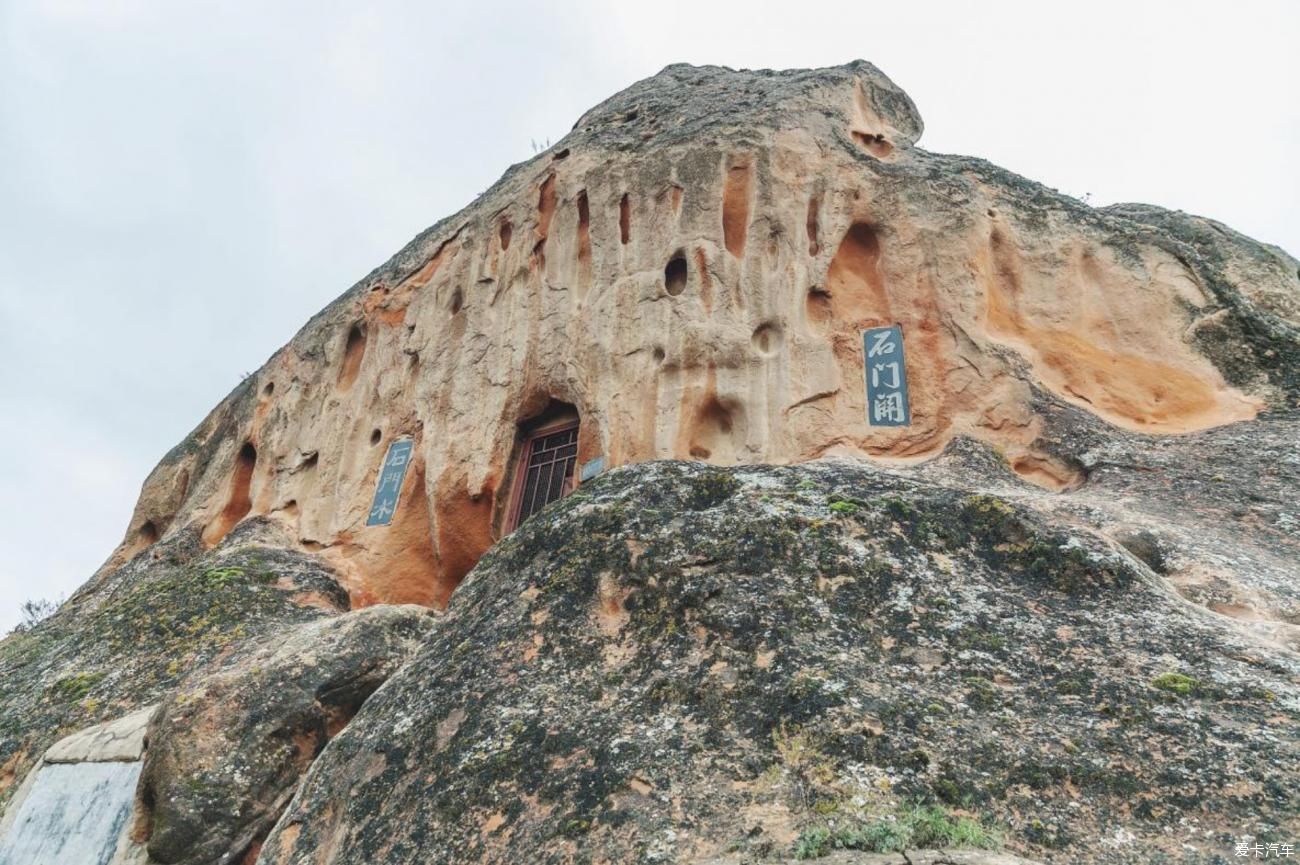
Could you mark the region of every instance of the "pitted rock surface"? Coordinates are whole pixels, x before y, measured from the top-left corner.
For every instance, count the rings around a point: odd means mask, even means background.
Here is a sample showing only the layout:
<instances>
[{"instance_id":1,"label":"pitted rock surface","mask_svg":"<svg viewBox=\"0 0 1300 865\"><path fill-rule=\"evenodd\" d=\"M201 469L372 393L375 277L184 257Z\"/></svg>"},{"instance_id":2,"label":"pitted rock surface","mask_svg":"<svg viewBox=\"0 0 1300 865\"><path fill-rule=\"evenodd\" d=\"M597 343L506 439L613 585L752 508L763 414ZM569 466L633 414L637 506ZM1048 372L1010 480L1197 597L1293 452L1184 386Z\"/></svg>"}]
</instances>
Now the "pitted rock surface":
<instances>
[{"instance_id":1,"label":"pitted rock surface","mask_svg":"<svg viewBox=\"0 0 1300 865\"><path fill-rule=\"evenodd\" d=\"M1217 863L1233 861L1236 842L1285 843L1300 837L1300 505L1300 262L1210 219L1133 203L1098 209L974 158L925 152L919 110L878 68L860 61L836 68L774 72L674 65L593 107L556 146L514 167L465 209L436 223L330 304L213 410L147 477L122 545L50 620L0 641L0 808L48 748L67 734L161 702L131 832L161 862L281 865L446 863L898 863ZM611 470L513 528L512 497L529 431L557 417L577 419L576 458ZM862 330L895 323L903 329L913 425L887 429L866 424ZM383 456L399 437L414 443L391 525L366 525ZM447 609L438 623L391 603Z\"/></svg>"},{"instance_id":2,"label":"pitted rock surface","mask_svg":"<svg viewBox=\"0 0 1300 865\"><path fill-rule=\"evenodd\" d=\"M842 461L725 470L683 462L622 468L552 506L494 548L461 586L434 637L327 748L262 852L263 865L388 862L693 862L738 852L746 862L782 861L818 829L849 834L921 800L977 816L1010 852L1054 862L1226 862L1237 836L1287 837L1300 828L1297 787L1300 661L1295 653L1181 598L1166 579L1078 518L1052 517L1052 496L1023 487L1007 496L980 491L978 446L968 456L950 452L945 485Z\"/></svg>"},{"instance_id":3,"label":"pitted rock surface","mask_svg":"<svg viewBox=\"0 0 1300 865\"><path fill-rule=\"evenodd\" d=\"M209 415L149 476L113 568L160 537L196 530L210 546L249 514L280 522L302 550L321 553L336 570L355 602L442 604L480 555L507 531L520 429L548 409L566 407L579 417L578 462L602 458L608 467L667 457L719 463L791 463L829 455L904 461L936 456L958 435L985 442L1025 480L1058 491L1082 484L1081 449L1052 422L1068 406L1078 428L1169 434L1209 429L1298 405L1300 391L1300 262L1210 220L1135 204L1097 209L977 159L930 153L920 147L921 115L905 94L871 63L779 72L672 66L595 107L555 147L511 169L471 205L431 227L320 313ZM867 426L861 330L888 323L903 327L913 424L905 429ZM415 440L410 477L391 527L366 525L376 473L388 444L400 436Z\"/></svg>"},{"instance_id":4,"label":"pitted rock surface","mask_svg":"<svg viewBox=\"0 0 1300 865\"><path fill-rule=\"evenodd\" d=\"M406 659L434 625L429 611L423 608L379 606L306 623L279 634L229 668L191 678L161 705L151 724L140 794L150 804L148 850L154 861L171 865L250 860L295 791L298 777L365 701Z\"/></svg>"}]
</instances>

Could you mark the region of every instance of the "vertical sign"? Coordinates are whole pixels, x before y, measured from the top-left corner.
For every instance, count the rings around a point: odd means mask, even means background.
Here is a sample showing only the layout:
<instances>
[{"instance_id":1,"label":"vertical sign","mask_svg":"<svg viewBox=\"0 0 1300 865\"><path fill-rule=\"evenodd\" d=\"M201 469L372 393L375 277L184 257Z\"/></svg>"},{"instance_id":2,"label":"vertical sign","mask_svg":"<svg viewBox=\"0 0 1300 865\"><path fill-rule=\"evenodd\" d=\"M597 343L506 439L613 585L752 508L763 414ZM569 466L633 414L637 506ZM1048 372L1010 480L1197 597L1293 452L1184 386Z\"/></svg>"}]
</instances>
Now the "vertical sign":
<instances>
[{"instance_id":1,"label":"vertical sign","mask_svg":"<svg viewBox=\"0 0 1300 865\"><path fill-rule=\"evenodd\" d=\"M599 456L582 465L580 472L580 483L584 483L592 479L605 470L605 460L603 456Z\"/></svg>"},{"instance_id":2,"label":"vertical sign","mask_svg":"<svg viewBox=\"0 0 1300 865\"><path fill-rule=\"evenodd\" d=\"M374 498L366 526L389 525L395 513L401 489L413 449L413 441L409 439L400 439L391 443L380 471Z\"/></svg>"},{"instance_id":3,"label":"vertical sign","mask_svg":"<svg viewBox=\"0 0 1300 865\"><path fill-rule=\"evenodd\" d=\"M910 413L901 326L869 328L863 332L868 424L874 426L910 426Z\"/></svg>"}]
</instances>

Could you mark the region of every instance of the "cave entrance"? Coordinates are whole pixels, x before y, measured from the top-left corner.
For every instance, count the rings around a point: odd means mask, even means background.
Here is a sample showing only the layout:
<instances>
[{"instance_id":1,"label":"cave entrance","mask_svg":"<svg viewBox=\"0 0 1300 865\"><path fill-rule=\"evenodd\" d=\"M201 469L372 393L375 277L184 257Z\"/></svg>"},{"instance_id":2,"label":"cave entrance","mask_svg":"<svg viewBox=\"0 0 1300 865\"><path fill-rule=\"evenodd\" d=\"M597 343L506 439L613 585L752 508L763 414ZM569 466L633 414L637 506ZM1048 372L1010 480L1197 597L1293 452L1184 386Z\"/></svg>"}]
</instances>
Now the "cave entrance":
<instances>
[{"instance_id":1,"label":"cave entrance","mask_svg":"<svg viewBox=\"0 0 1300 865\"><path fill-rule=\"evenodd\" d=\"M520 443L514 472L515 480L506 531L512 531L534 513L570 492L574 488L578 445L579 418L576 409L569 404L553 402L542 415L520 426Z\"/></svg>"}]
</instances>

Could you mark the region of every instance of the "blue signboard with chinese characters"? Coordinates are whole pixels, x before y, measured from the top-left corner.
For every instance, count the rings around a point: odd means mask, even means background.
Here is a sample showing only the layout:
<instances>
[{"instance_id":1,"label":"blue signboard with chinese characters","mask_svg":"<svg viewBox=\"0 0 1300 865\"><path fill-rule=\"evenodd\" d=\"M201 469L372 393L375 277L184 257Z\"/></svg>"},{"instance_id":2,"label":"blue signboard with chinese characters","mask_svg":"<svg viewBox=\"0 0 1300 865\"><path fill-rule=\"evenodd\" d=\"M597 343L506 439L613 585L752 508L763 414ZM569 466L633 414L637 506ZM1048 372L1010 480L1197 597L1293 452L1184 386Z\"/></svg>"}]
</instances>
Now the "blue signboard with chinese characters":
<instances>
[{"instance_id":1,"label":"blue signboard with chinese characters","mask_svg":"<svg viewBox=\"0 0 1300 865\"><path fill-rule=\"evenodd\" d=\"M901 326L869 328L863 332L867 402L867 419L870 426L910 426L910 412Z\"/></svg>"},{"instance_id":2,"label":"blue signboard with chinese characters","mask_svg":"<svg viewBox=\"0 0 1300 865\"><path fill-rule=\"evenodd\" d=\"M390 525L398 505L398 500L413 448L413 441L409 439L399 439L390 445L381 469L372 505L366 526Z\"/></svg>"}]
</instances>

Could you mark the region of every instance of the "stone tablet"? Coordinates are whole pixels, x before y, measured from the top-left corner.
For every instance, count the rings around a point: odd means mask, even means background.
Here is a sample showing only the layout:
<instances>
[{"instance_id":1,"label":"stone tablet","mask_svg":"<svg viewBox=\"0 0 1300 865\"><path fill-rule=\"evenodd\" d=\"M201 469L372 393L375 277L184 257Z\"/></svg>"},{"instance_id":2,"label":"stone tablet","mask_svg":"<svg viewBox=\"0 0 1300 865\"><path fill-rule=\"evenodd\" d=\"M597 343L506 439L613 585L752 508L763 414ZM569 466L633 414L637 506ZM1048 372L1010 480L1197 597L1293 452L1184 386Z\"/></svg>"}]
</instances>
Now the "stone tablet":
<instances>
[{"instance_id":1,"label":"stone tablet","mask_svg":"<svg viewBox=\"0 0 1300 865\"><path fill-rule=\"evenodd\" d=\"M366 526L390 525L398 505L398 500L413 448L413 441L409 439L399 439L390 445L381 470Z\"/></svg>"},{"instance_id":2,"label":"stone tablet","mask_svg":"<svg viewBox=\"0 0 1300 865\"><path fill-rule=\"evenodd\" d=\"M870 328L863 332L865 378L867 399L867 419L870 426L910 426L910 412L901 326Z\"/></svg>"}]
</instances>

